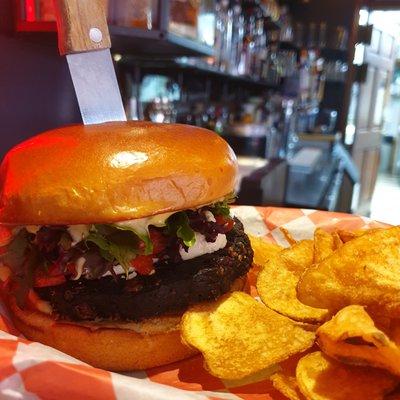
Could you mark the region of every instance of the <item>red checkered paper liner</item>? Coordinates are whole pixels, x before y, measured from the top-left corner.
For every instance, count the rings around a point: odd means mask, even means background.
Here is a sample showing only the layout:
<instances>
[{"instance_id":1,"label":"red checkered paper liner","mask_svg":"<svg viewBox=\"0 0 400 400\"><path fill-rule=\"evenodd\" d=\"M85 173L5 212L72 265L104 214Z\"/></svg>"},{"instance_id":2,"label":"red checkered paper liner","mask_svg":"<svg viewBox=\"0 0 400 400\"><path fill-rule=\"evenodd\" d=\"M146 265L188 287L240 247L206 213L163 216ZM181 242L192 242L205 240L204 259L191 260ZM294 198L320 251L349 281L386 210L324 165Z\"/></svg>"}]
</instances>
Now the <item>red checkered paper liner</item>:
<instances>
[{"instance_id":1,"label":"red checkered paper liner","mask_svg":"<svg viewBox=\"0 0 400 400\"><path fill-rule=\"evenodd\" d=\"M0 302L0 399L27 399L31 400L42 399L72 400L91 399L99 400L124 399L144 400L209 399L281 400L285 398L274 389L266 373L256 379L231 382L216 378L207 373L203 367L203 361L200 355L180 362L148 370L123 374L114 373L94 368L52 348L24 339L13 326L3 305ZM328 231L336 229L352 230L385 226L367 218L352 215L303 209L263 208L248 206L234 207L233 213L243 222L247 233L264 237L287 247L287 243L279 227L285 227L296 240L312 238L315 227L321 227ZM252 286L252 294L256 294L254 286L254 274L250 274L250 282Z\"/></svg>"}]
</instances>

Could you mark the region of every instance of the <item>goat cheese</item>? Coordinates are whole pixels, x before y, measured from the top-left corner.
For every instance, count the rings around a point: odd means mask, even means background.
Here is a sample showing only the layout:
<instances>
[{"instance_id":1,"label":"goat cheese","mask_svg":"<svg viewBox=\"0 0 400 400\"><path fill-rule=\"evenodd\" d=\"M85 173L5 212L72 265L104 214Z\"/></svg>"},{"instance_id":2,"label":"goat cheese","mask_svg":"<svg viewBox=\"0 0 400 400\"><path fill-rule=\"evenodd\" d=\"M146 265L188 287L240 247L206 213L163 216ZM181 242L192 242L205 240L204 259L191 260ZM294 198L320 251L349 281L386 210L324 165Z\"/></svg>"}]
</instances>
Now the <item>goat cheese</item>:
<instances>
[{"instance_id":1,"label":"goat cheese","mask_svg":"<svg viewBox=\"0 0 400 400\"><path fill-rule=\"evenodd\" d=\"M207 242L204 235L197 232L195 232L196 241L193 246L189 247L187 251L182 247L180 248L179 252L181 256L182 260L187 260L195 258L200 256L204 254L209 254L214 252L225 247L227 243L226 234L218 234L217 238L216 238L215 242Z\"/></svg>"}]
</instances>

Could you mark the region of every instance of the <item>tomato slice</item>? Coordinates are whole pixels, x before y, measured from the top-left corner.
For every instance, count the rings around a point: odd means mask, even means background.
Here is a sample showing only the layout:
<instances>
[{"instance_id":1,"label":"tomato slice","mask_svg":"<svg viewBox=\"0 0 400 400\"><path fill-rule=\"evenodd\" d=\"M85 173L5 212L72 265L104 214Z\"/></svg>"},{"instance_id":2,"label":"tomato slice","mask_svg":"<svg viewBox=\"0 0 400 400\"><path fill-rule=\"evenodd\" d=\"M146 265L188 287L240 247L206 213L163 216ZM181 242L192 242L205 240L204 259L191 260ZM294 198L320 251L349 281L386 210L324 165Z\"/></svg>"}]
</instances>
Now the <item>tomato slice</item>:
<instances>
[{"instance_id":1,"label":"tomato slice","mask_svg":"<svg viewBox=\"0 0 400 400\"><path fill-rule=\"evenodd\" d=\"M9 277L4 280L5 281L0 280L0 289L1 289L5 291L11 286L11 282L12 282L10 277ZM1 290L0 290L0 294L1 294Z\"/></svg>"},{"instance_id":2,"label":"tomato slice","mask_svg":"<svg viewBox=\"0 0 400 400\"><path fill-rule=\"evenodd\" d=\"M153 244L153 254L157 254L164 250L166 247L168 243L168 238L164 235L158 230L150 228L149 232L150 238Z\"/></svg>"},{"instance_id":3,"label":"tomato slice","mask_svg":"<svg viewBox=\"0 0 400 400\"><path fill-rule=\"evenodd\" d=\"M46 276L36 276L35 278L34 287L40 287L55 286L66 282L66 279L64 275L61 275L57 276L52 276L54 277Z\"/></svg>"},{"instance_id":4,"label":"tomato slice","mask_svg":"<svg viewBox=\"0 0 400 400\"><path fill-rule=\"evenodd\" d=\"M38 287L55 286L63 283L67 281L65 277L61 272L59 268L55 263L54 265L50 266L48 270L49 271L40 271L36 272L36 274L33 287Z\"/></svg>"},{"instance_id":5,"label":"tomato slice","mask_svg":"<svg viewBox=\"0 0 400 400\"><path fill-rule=\"evenodd\" d=\"M215 215L215 217L216 223L220 225L224 225L226 221L226 217L225 217L221 215Z\"/></svg>"},{"instance_id":6,"label":"tomato slice","mask_svg":"<svg viewBox=\"0 0 400 400\"><path fill-rule=\"evenodd\" d=\"M4 226L0 226L0 245L2 249L3 250L5 246L7 246L11 241L13 237L12 232L11 230Z\"/></svg>"},{"instance_id":7,"label":"tomato slice","mask_svg":"<svg viewBox=\"0 0 400 400\"><path fill-rule=\"evenodd\" d=\"M224 229L223 228L224 233L226 233L233 229L234 224L234 220L230 217L226 217L221 215L217 215L216 217L215 215L216 222L217 224L222 225Z\"/></svg>"},{"instance_id":8,"label":"tomato slice","mask_svg":"<svg viewBox=\"0 0 400 400\"><path fill-rule=\"evenodd\" d=\"M76 277L77 273L75 264L73 263L68 263L65 268L66 268L66 271L72 275L74 277Z\"/></svg>"},{"instance_id":9,"label":"tomato slice","mask_svg":"<svg viewBox=\"0 0 400 400\"><path fill-rule=\"evenodd\" d=\"M146 255L148 256L142 255L138 255L131 263L132 267L141 275L147 275L151 274L152 271L154 271L154 267L152 257L152 255Z\"/></svg>"}]
</instances>

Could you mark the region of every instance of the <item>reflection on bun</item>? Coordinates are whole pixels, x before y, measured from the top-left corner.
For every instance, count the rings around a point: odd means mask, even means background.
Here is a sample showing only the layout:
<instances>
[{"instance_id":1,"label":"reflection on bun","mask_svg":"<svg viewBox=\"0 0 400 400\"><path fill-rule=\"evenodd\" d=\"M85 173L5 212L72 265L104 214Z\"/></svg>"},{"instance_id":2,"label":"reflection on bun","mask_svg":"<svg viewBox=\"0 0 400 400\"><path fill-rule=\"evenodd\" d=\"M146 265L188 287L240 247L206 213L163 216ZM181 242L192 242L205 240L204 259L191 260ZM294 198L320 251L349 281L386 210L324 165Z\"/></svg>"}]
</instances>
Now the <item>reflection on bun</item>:
<instances>
[{"instance_id":1,"label":"reflection on bun","mask_svg":"<svg viewBox=\"0 0 400 400\"><path fill-rule=\"evenodd\" d=\"M223 197L234 190L237 167L235 155L225 141L216 134L201 128L176 124L165 125L131 121L127 122L115 122L89 126L77 125L52 130L31 138L9 152L0 167L0 184L2 191L0 202L0 222L6 223L30 225L55 224L109 223L124 220L140 218L163 212L194 208Z\"/></svg>"}]
</instances>

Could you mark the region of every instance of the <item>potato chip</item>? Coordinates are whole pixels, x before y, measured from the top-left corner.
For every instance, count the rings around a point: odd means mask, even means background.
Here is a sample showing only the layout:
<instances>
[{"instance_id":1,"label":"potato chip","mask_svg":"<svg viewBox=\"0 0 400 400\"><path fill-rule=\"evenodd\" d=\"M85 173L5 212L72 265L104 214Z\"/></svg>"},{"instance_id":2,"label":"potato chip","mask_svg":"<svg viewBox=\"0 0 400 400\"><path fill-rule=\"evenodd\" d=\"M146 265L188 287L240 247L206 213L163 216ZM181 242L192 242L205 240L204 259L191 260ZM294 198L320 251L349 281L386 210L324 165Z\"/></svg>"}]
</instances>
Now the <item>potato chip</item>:
<instances>
[{"instance_id":1,"label":"potato chip","mask_svg":"<svg viewBox=\"0 0 400 400\"><path fill-rule=\"evenodd\" d=\"M396 375L400 376L400 350L394 342L382 331L377 328L373 321L362 306L353 305L345 308L338 312L332 319L321 326L317 331L318 344L326 354L340 361L352 364L361 365L367 365L386 369Z\"/></svg>"},{"instance_id":2,"label":"potato chip","mask_svg":"<svg viewBox=\"0 0 400 400\"><path fill-rule=\"evenodd\" d=\"M298 242L291 247L285 249L280 253L287 266L287 268L297 276L300 277L304 270L312 265L314 257L314 245L312 240L305 240Z\"/></svg>"},{"instance_id":3,"label":"potato chip","mask_svg":"<svg viewBox=\"0 0 400 400\"><path fill-rule=\"evenodd\" d=\"M272 374L276 373L279 368L279 364L275 364L270 367L264 369L260 371L254 373L243 378L237 379L223 379L224 385L227 388L236 388L251 385L260 382L268 380Z\"/></svg>"},{"instance_id":4,"label":"potato chip","mask_svg":"<svg viewBox=\"0 0 400 400\"><path fill-rule=\"evenodd\" d=\"M314 263L318 263L327 258L333 253L336 248L336 245L335 241L334 236L327 232L319 228L317 228L314 234Z\"/></svg>"},{"instance_id":5,"label":"potato chip","mask_svg":"<svg viewBox=\"0 0 400 400\"><path fill-rule=\"evenodd\" d=\"M400 252L400 226L384 230L378 230L354 239L346 243L328 258L306 270L300 279L297 289L297 294L300 301L310 306L324 308L333 311L337 311L348 305L355 304L365 305L374 313L392 317L400 316L400 270L399 266Z\"/></svg>"},{"instance_id":6,"label":"potato chip","mask_svg":"<svg viewBox=\"0 0 400 400\"><path fill-rule=\"evenodd\" d=\"M382 230L382 228L372 228L374 229L362 230L349 231L343 230L338 230L337 233L343 243L345 243L363 235L373 233L377 231Z\"/></svg>"},{"instance_id":7,"label":"potato chip","mask_svg":"<svg viewBox=\"0 0 400 400\"><path fill-rule=\"evenodd\" d=\"M284 248L274 243L268 242L263 238L249 235L251 246L254 251L254 255L253 262L260 266L264 266L267 261L272 257L279 253Z\"/></svg>"},{"instance_id":8,"label":"potato chip","mask_svg":"<svg viewBox=\"0 0 400 400\"><path fill-rule=\"evenodd\" d=\"M270 378L273 384L274 388L289 399L292 400L302 400L305 398L300 391L297 382L296 378L280 372L273 374Z\"/></svg>"},{"instance_id":9,"label":"potato chip","mask_svg":"<svg viewBox=\"0 0 400 400\"><path fill-rule=\"evenodd\" d=\"M338 230L337 233L343 242L344 243L346 243L354 239L354 238L362 236L363 232L362 234L358 233L363 231L354 231Z\"/></svg>"},{"instance_id":10,"label":"potato chip","mask_svg":"<svg viewBox=\"0 0 400 400\"><path fill-rule=\"evenodd\" d=\"M400 347L400 319L392 319L390 322L390 335L394 342Z\"/></svg>"},{"instance_id":11,"label":"potato chip","mask_svg":"<svg viewBox=\"0 0 400 400\"><path fill-rule=\"evenodd\" d=\"M343 244L343 242L337 232L336 231L331 233L332 236L334 241L334 249L336 250L340 248Z\"/></svg>"},{"instance_id":12,"label":"potato chip","mask_svg":"<svg viewBox=\"0 0 400 400\"><path fill-rule=\"evenodd\" d=\"M328 311L323 309L313 308L303 304L297 299L296 288L299 278L300 277L288 269L288 265L279 254L267 263L258 275L256 286L260 297L264 304L276 311L294 320L311 323L316 323L324 321L329 317Z\"/></svg>"},{"instance_id":13,"label":"potato chip","mask_svg":"<svg viewBox=\"0 0 400 400\"><path fill-rule=\"evenodd\" d=\"M360 367L343 364L329 358L320 352L314 352L303 357L299 362L297 366L296 373L297 382L301 391L306 398L310 400L383 400L385 394L390 392L396 385L396 379L385 371L369 367Z\"/></svg>"},{"instance_id":14,"label":"potato chip","mask_svg":"<svg viewBox=\"0 0 400 400\"><path fill-rule=\"evenodd\" d=\"M239 379L269 367L288 358L293 354L303 351L312 346L315 338L315 334L306 330L291 320L269 309L247 294L240 292L235 292L224 296L218 301L194 306L183 315L181 327L182 337L184 342L202 352L205 359L205 365L211 374L223 379Z\"/></svg>"},{"instance_id":15,"label":"potato chip","mask_svg":"<svg viewBox=\"0 0 400 400\"><path fill-rule=\"evenodd\" d=\"M297 383L296 376L296 368L299 360L308 352L314 352L316 347L314 346L305 352L297 354L284 361L279 364L280 370L270 376L270 380L271 380L275 389L285 396L291 400L303 400L305 399L300 390Z\"/></svg>"},{"instance_id":16,"label":"potato chip","mask_svg":"<svg viewBox=\"0 0 400 400\"><path fill-rule=\"evenodd\" d=\"M297 243L297 242L293 237L289 231L285 228L284 227L280 227L279 229L283 234L286 240L291 246Z\"/></svg>"}]
</instances>

